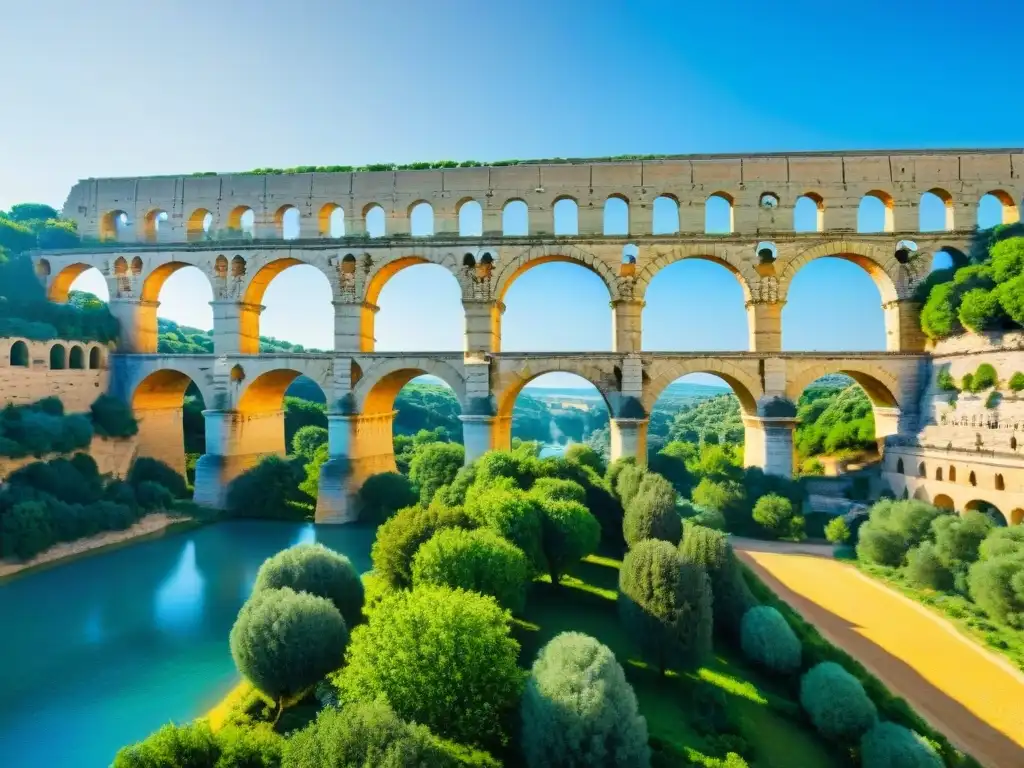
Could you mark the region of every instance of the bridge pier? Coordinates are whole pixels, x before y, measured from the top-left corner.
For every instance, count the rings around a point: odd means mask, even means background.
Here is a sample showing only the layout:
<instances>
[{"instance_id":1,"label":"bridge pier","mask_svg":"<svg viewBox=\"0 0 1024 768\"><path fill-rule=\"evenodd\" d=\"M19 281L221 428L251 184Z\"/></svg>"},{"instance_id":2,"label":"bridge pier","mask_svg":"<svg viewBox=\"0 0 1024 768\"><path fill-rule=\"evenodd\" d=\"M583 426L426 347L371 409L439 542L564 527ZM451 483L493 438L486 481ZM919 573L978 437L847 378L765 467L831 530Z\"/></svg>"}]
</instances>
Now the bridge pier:
<instances>
[{"instance_id":1,"label":"bridge pier","mask_svg":"<svg viewBox=\"0 0 1024 768\"><path fill-rule=\"evenodd\" d=\"M334 350L338 352L370 352L374 351L375 339L373 333L373 318L380 308L368 302L353 302L332 301L335 313Z\"/></svg>"},{"instance_id":2,"label":"bridge pier","mask_svg":"<svg viewBox=\"0 0 1024 768\"><path fill-rule=\"evenodd\" d=\"M759 467L767 474L785 477L792 477L794 472L794 449L793 436L797 419L789 417L765 417L743 416L745 430L744 455L744 467Z\"/></svg>"},{"instance_id":3,"label":"bridge pier","mask_svg":"<svg viewBox=\"0 0 1024 768\"><path fill-rule=\"evenodd\" d=\"M131 298L112 298L108 303L109 310L119 323L118 351L122 353L153 354L157 353L158 339L157 321L156 312L160 302Z\"/></svg>"},{"instance_id":4,"label":"bridge pier","mask_svg":"<svg viewBox=\"0 0 1024 768\"><path fill-rule=\"evenodd\" d=\"M213 333L214 353L218 355L233 354L259 354L259 317L265 307L232 300L216 300L210 302L213 312Z\"/></svg>"},{"instance_id":5,"label":"bridge pier","mask_svg":"<svg viewBox=\"0 0 1024 768\"><path fill-rule=\"evenodd\" d=\"M315 519L317 523L334 523L351 522L358 519L358 508L355 495L368 477L380 473L397 471L393 447L393 423L396 411L362 415L328 413L328 449L330 458L321 468L318 487L318 495Z\"/></svg>"},{"instance_id":6,"label":"bridge pier","mask_svg":"<svg viewBox=\"0 0 1024 768\"><path fill-rule=\"evenodd\" d=\"M616 300L611 302L611 307L613 311L613 351L621 353L629 353L640 352L642 345L642 314L645 302L641 300Z\"/></svg>"},{"instance_id":7,"label":"bridge pier","mask_svg":"<svg viewBox=\"0 0 1024 768\"><path fill-rule=\"evenodd\" d=\"M465 352L469 354L490 353L499 352L501 347L501 317L505 310L505 306L502 302L490 301L463 300L463 304L465 315Z\"/></svg>"},{"instance_id":8,"label":"bridge pier","mask_svg":"<svg viewBox=\"0 0 1024 768\"><path fill-rule=\"evenodd\" d=\"M463 428L463 442L465 450L465 464L468 465L494 447L496 417L484 415L463 415L459 417Z\"/></svg>"},{"instance_id":9,"label":"bridge pier","mask_svg":"<svg viewBox=\"0 0 1024 768\"><path fill-rule=\"evenodd\" d=\"M184 477L186 473L186 461L184 447L183 406L163 408L134 408L134 414L138 422L138 438L136 456L156 459L168 465Z\"/></svg>"},{"instance_id":10,"label":"bridge pier","mask_svg":"<svg viewBox=\"0 0 1024 768\"><path fill-rule=\"evenodd\" d=\"M639 465L646 466L647 462L647 434L649 422L648 418L613 418L610 421L611 455L611 461L626 457L634 457Z\"/></svg>"},{"instance_id":11,"label":"bridge pier","mask_svg":"<svg viewBox=\"0 0 1024 768\"><path fill-rule=\"evenodd\" d=\"M887 351L912 352L923 352L927 339L920 326L920 318L921 304L911 299L897 299L883 304L886 333L886 345Z\"/></svg>"},{"instance_id":12,"label":"bridge pier","mask_svg":"<svg viewBox=\"0 0 1024 768\"><path fill-rule=\"evenodd\" d=\"M748 319L749 343L749 350L753 352L779 352L782 348L782 313L785 302L755 302L751 301L746 304Z\"/></svg>"},{"instance_id":13,"label":"bridge pier","mask_svg":"<svg viewBox=\"0 0 1024 768\"><path fill-rule=\"evenodd\" d=\"M228 488L232 480L268 455L285 456L284 431L284 412L246 413L235 411L205 410L203 414L205 422L206 452L198 461L196 467L194 498L196 503L219 509L225 508Z\"/></svg>"}]
</instances>

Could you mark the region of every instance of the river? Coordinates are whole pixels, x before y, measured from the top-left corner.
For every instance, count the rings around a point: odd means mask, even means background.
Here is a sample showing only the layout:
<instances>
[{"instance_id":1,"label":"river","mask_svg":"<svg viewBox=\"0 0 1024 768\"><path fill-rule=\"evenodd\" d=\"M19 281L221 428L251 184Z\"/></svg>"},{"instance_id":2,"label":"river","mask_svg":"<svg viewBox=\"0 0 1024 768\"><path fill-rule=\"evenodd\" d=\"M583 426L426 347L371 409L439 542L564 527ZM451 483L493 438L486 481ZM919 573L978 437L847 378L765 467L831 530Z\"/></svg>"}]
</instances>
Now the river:
<instances>
[{"instance_id":1,"label":"river","mask_svg":"<svg viewBox=\"0 0 1024 768\"><path fill-rule=\"evenodd\" d=\"M372 528L250 521L231 521L175 533L33 571L0 583L0 763L7 768L106 768L120 746L139 740L168 721L183 722L203 714L238 682L228 645L228 634L238 611L250 591L260 564L270 555L296 543L316 540L350 557L359 571L368 570Z\"/></svg>"}]
</instances>

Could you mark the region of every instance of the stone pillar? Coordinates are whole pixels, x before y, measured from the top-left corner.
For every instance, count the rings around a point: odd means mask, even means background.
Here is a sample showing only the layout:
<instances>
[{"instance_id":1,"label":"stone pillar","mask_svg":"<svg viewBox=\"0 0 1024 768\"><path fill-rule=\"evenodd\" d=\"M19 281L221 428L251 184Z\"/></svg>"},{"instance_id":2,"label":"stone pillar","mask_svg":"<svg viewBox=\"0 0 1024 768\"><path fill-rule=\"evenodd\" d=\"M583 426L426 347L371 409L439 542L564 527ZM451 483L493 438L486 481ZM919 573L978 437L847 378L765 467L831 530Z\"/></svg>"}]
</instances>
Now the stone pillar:
<instances>
[{"instance_id":1,"label":"stone pillar","mask_svg":"<svg viewBox=\"0 0 1024 768\"><path fill-rule=\"evenodd\" d=\"M749 344L749 352L780 352L782 347L782 312L785 302L760 302L748 301L746 305L748 320Z\"/></svg>"},{"instance_id":2,"label":"stone pillar","mask_svg":"<svg viewBox=\"0 0 1024 768\"><path fill-rule=\"evenodd\" d=\"M500 208L495 208L483 207L482 212L483 236L501 236L503 232L503 210Z\"/></svg>"},{"instance_id":3,"label":"stone pillar","mask_svg":"<svg viewBox=\"0 0 1024 768\"><path fill-rule=\"evenodd\" d=\"M356 494L367 478L374 474L396 471L392 434L395 411L375 414L328 414L328 449L330 458L321 469L315 520L319 523L342 523L356 521L359 515Z\"/></svg>"},{"instance_id":4,"label":"stone pillar","mask_svg":"<svg viewBox=\"0 0 1024 768\"><path fill-rule=\"evenodd\" d=\"M375 339L373 333L375 314L380 310L377 306L366 302L354 303L333 301L335 316L334 351L339 352L373 352L375 347Z\"/></svg>"},{"instance_id":5,"label":"stone pillar","mask_svg":"<svg viewBox=\"0 0 1024 768\"><path fill-rule=\"evenodd\" d=\"M492 448L495 450L511 450L511 444L512 420L511 416L496 416L493 421L492 428Z\"/></svg>"},{"instance_id":6,"label":"stone pillar","mask_svg":"<svg viewBox=\"0 0 1024 768\"><path fill-rule=\"evenodd\" d=\"M138 422L138 438L136 456L153 458L164 462L184 477L186 470L186 463L184 447L183 416L183 408L179 406L170 408L134 409L134 414Z\"/></svg>"},{"instance_id":7,"label":"stone pillar","mask_svg":"<svg viewBox=\"0 0 1024 768\"><path fill-rule=\"evenodd\" d=\"M111 313L119 322L120 327L117 348L120 353L154 354L157 352L158 338L156 312L160 302L129 298L114 298L107 303Z\"/></svg>"},{"instance_id":8,"label":"stone pillar","mask_svg":"<svg viewBox=\"0 0 1024 768\"><path fill-rule=\"evenodd\" d=\"M926 338L920 326L920 315L921 305L917 302L910 299L898 299L882 304L885 318L887 351L910 352L921 352L925 350Z\"/></svg>"},{"instance_id":9,"label":"stone pillar","mask_svg":"<svg viewBox=\"0 0 1024 768\"><path fill-rule=\"evenodd\" d=\"M579 235L588 235L603 236L604 224L603 207L599 205L594 205L593 202L581 201L578 208L578 231Z\"/></svg>"},{"instance_id":10,"label":"stone pillar","mask_svg":"<svg viewBox=\"0 0 1024 768\"><path fill-rule=\"evenodd\" d=\"M615 300L610 303L613 313L613 352L626 353L640 352L642 347L642 312L645 305L644 300Z\"/></svg>"},{"instance_id":11,"label":"stone pillar","mask_svg":"<svg viewBox=\"0 0 1024 768\"><path fill-rule=\"evenodd\" d=\"M760 467L765 473L785 477L793 477L794 451L793 434L797 421L793 418L762 417L744 416L743 421L745 429L744 467Z\"/></svg>"},{"instance_id":12,"label":"stone pillar","mask_svg":"<svg viewBox=\"0 0 1024 768\"><path fill-rule=\"evenodd\" d=\"M647 433L649 421L647 418L612 418L610 421L611 461L628 456L635 457L638 464L645 467L647 463Z\"/></svg>"},{"instance_id":13,"label":"stone pillar","mask_svg":"<svg viewBox=\"0 0 1024 768\"><path fill-rule=\"evenodd\" d=\"M484 415L463 415L459 417L463 426L463 442L465 449L465 464L468 465L493 448L494 438L495 417Z\"/></svg>"},{"instance_id":14,"label":"stone pillar","mask_svg":"<svg viewBox=\"0 0 1024 768\"><path fill-rule=\"evenodd\" d=\"M501 316L505 310L505 306L502 302L488 301L464 300L463 304L465 315L465 350L466 354L494 353L500 351L501 333Z\"/></svg>"},{"instance_id":15,"label":"stone pillar","mask_svg":"<svg viewBox=\"0 0 1024 768\"><path fill-rule=\"evenodd\" d=\"M213 331L214 353L218 355L231 354L259 354L259 317L265 307L232 300L216 300L209 303L213 310Z\"/></svg>"},{"instance_id":16,"label":"stone pillar","mask_svg":"<svg viewBox=\"0 0 1024 768\"><path fill-rule=\"evenodd\" d=\"M206 410L202 412L205 420L206 452L198 461L196 467L194 501L199 504L220 509L225 507L228 486L232 480L268 455L285 456L284 427L284 411L277 411L251 414L234 411Z\"/></svg>"}]
</instances>

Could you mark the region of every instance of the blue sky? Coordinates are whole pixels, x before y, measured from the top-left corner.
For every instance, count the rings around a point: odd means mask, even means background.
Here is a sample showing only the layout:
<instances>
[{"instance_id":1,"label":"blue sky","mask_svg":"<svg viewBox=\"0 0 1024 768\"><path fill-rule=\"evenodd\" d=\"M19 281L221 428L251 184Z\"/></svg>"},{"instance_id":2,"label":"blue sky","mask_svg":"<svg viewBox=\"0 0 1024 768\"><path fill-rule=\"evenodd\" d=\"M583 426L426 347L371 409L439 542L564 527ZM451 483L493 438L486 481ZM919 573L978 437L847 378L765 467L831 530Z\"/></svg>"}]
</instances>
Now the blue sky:
<instances>
[{"instance_id":1,"label":"blue sky","mask_svg":"<svg viewBox=\"0 0 1024 768\"><path fill-rule=\"evenodd\" d=\"M828 3L534 2L501 3L298 0L293 3L169 0L156 6L131 0L57 1L4 8L0 37L0 71L6 72L0 133L0 209L28 199L60 206L73 183L83 177L240 170L261 166L620 154L1020 145L1024 118L1019 53L999 35L1024 23L1024 7L1015 2ZM611 319L606 292L595 276L570 265L552 264L525 273L507 295L503 345L506 350L610 350ZM721 266L688 262L663 271L646 296L644 348L666 350L745 350L748 330L739 285ZM859 267L823 259L802 270L791 289L783 326L786 349L882 349L884 332L877 288ZM424 266L403 271L382 291L377 335L379 349L462 349L462 313L454 280L440 269ZM313 346L329 346L333 325L328 287L309 268L295 267L277 278L266 294L262 332ZM209 287L193 270L182 270L163 289L161 314L191 325L210 326ZM96 288L85 275L77 288Z\"/></svg>"}]
</instances>

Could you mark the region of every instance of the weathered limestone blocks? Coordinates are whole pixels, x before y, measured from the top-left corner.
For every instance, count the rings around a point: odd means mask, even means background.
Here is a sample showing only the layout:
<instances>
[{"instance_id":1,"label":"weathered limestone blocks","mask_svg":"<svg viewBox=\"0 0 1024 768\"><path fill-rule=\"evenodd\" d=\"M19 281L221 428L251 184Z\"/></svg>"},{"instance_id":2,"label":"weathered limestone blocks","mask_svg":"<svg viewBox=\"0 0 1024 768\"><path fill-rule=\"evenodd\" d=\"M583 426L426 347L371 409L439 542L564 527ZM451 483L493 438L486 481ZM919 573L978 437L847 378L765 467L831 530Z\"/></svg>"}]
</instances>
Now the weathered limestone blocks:
<instances>
[{"instance_id":1,"label":"weathered limestone blocks","mask_svg":"<svg viewBox=\"0 0 1024 768\"><path fill-rule=\"evenodd\" d=\"M233 479L268 455L284 456L286 452L284 442L284 411L257 413L245 413L234 411L204 410L203 414L205 423L206 452L198 461L196 467L194 499L197 503L219 509L225 508L227 488Z\"/></svg>"}]
</instances>

